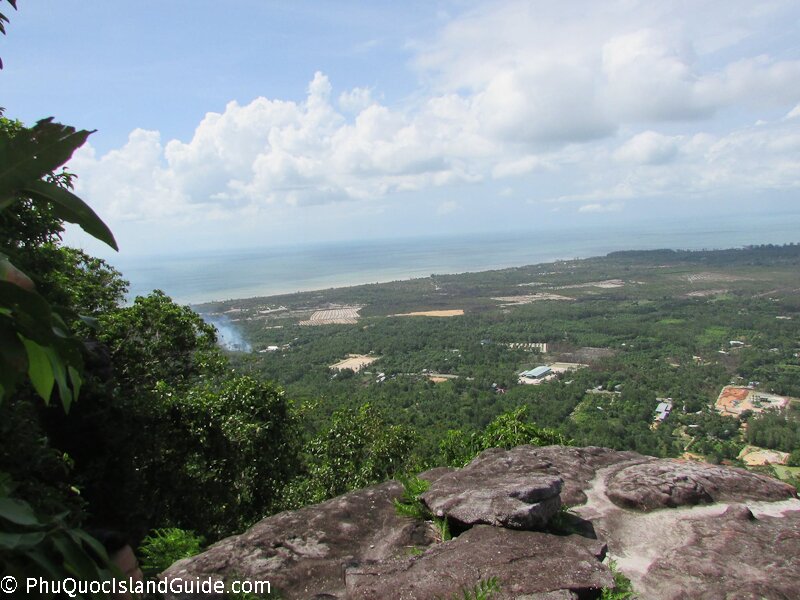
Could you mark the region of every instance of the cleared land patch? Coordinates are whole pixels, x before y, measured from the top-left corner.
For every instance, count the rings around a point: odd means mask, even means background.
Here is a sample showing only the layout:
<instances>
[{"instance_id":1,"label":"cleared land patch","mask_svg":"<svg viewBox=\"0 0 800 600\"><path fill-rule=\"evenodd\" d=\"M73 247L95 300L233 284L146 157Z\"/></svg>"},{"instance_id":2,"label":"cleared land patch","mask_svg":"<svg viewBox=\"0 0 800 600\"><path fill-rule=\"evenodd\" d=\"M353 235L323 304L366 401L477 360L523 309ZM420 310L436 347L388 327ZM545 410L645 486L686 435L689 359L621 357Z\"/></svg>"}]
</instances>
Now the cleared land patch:
<instances>
[{"instance_id":1,"label":"cleared land patch","mask_svg":"<svg viewBox=\"0 0 800 600\"><path fill-rule=\"evenodd\" d=\"M758 391L751 388L735 386L724 386L715 404L716 410L723 415L736 416L747 410L758 413L771 409L783 410L792 398Z\"/></svg>"},{"instance_id":2,"label":"cleared land patch","mask_svg":"<svg viewBox=\"0 0 800 600\"><path fill-rule=\"evenodd\" d=\"M345 306L335 308L320 310L314 312L308 320L298 322L302 326L312 326L332 324L356 324L359 317L359 312L362 307Z\"/></svg>"},{"instance_id":3,"label":"cleared land patch","mask_svg":"<svg viewBox=\"0 0 800 600\"><path fill-rule=\"evenodd\" d=\"M548 365L554 373L560 374L580 369L589 367L588 364L568 362L555 362Z\"/></svg>"},{"instance_id":4,"label":"cleared land patch","mask_svg":"<svg viewBox=\"0 0 800 600\"><path fill-rule=\"evenodd\" d=\"M391 316L418 316L441 317L447 317L460 316L464 314L464 309L452 309L450 310L440 310L422 311L406 313L396 314Z\"/></svg>"},{"instance_id":5,"label":"cleared land patch","mask_svg":"<svg viewBox=\"0 0 800 600\"><path fill-rule=\"evenodd\" d=\"M534 293L536 294L531 294L515 296L493 297L492 300L501 302L503 306L528 304L534 302L547 300L570 301L575 299L570 297L556 294L546 293Z\"/></svg>"},{"instance_id":6,"label":"cleared land patch","mask_svg":"<svg viewBox=\"0 0 800 600\"><path fill-rule=\"evenodd\" d=\"M688 297L704 297L722 295L728 293L729 289L712 289L710 290L701 290L690 292L685 295Z\"/></svg>"},{"instance_id":7,"label":"cleared land patch","mask_svg":"<svg viewBox=\"0 0 800 600\"><path fill-rule=\"evenodd\" d=\"M727 273L702 272L696 273L686 276L686 280L691 283L706 282L730 282L748 280L748 278Z\"/></svg>"},{"instance_id":8,"label":"cleared land patch","mask_svg":"<svg viewBox=\"0 0 800 600\"><path fill-rule=\"evenodd\" d=\"M441 383L455 379L459 379L457 375L437 373L427 373L427 379L434 383Z\"/></svg>"},{"instance_id":9,"label":"cleared land patch","mask_svg":"<svg viewBox=\"0 0 800 600\"><path fill-rule=\"evenodd\" d=\"M758 466L770 464L786 464L789 459L789 453L752 446L749 445L744 447L738 456L739 459L744 461L748 466Z\"/></svg>"},{"instance_id":10,"label":"cleared land patch","mask_svg":"<svg viewBox=\"0 0 800 600\"><path fill-rule=\"evenodd\" d=\"M568 285L563 285L551 288L556 290L561 289L584 288L593 287L605 289L610 289L623 287L626 283L620 279L610 279L608 280L574 284Z\"/></svg>"},{"instance_id":11,"label":"cleared land patch","mask_svg":"<svg viewBox=\"0 0 800 600\"><path fill-rule=\"evenodd\" d=\"M381 357L365 355L351 354L348 357L334 364L329 366L330 369L335 370L339 370L350 369L356 372L379 359Z\"/></svg>"}]
</instances>

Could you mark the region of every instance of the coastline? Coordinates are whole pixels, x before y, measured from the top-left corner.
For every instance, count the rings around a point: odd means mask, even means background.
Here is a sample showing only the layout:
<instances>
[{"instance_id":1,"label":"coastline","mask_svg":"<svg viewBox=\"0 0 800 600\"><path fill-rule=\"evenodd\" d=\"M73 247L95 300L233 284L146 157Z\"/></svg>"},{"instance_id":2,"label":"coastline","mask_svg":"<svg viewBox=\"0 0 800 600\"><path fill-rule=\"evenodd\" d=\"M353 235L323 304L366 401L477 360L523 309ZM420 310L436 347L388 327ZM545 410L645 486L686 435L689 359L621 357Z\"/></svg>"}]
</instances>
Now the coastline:
<instances>
[{"instance_id":1,"label":"coastline","mask_svg":"<svg viewBox=\"0 0 800 600\"><path fill-rule=\"evenodd\" d=\"M780 244L799 241L800 214L789 219L766 219L761 223L750 222L709 231L706 226L680 227L671 226L634 232L615 230L585 230L502 233L334 243L243 250L201 255L178 255L118 261L116 265L131 282L130 298L148 293L153 289L161 289L180 303L196 305L210 302L272 296L415 279L435 274L475 273L566 260L600 257L616 251L665 249L710 250L771 243Z\"/></svg>"}]
</instances>

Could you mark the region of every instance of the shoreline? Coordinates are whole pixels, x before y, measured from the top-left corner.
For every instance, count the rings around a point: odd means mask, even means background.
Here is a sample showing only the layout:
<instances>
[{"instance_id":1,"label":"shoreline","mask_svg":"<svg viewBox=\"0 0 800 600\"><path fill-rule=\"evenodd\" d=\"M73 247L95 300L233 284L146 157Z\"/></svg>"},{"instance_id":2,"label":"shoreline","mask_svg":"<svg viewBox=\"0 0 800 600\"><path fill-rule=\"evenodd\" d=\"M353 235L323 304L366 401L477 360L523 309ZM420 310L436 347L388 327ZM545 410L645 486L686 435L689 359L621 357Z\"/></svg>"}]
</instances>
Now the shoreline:
<instances>
[{"instance_id":1,"label":"shoreline","mask_svg":"<svg viewBox=\"0 0 800 600\"><path fill-rule=\"evenodd\" d=\"M598 258L619 251L643 251L663 249L697 250L726 249L765 244L782 244L798 241L796 225L800 225L799 219L775 225L743 224L739 230L713 231L675 231L672 227L659 231L622 232L613 230L591 231L549 231L524 234L489 234L469 236L342 243L258 249L213 255L190 255L120 261L115 265L131 283L128 300L160 288L179 303L194 305L245 299L280 296L374 284L383 284L427 277L431 274L469 274L577 259Z\"/></svg>"}]
</instances>

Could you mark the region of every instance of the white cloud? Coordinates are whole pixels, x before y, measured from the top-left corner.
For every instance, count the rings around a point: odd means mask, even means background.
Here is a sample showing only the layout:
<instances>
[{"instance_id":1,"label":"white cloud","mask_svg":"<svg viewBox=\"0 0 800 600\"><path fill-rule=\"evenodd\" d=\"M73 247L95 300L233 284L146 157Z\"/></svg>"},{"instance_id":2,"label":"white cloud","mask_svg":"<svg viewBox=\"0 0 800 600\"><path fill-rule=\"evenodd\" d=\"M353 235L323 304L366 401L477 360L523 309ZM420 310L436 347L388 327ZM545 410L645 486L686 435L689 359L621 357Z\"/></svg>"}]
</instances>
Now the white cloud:
<instances>
[{"instance_id":1,"label":"white cloud","mask_svg":"<svg viewBox=\"0 0 800 600\"><path fill-rule=\"evenodd\" d=\"M593 160L590 152L586 154L580 170L582 177L578 191L546 198L546 202L565 203L585 203L594 210L594 205L609 201L629 201L648 198L660 198L667 202L674 198L718 198L757 194L762 192L800 189L800 119L778 119L715 136L707 133L672 137L646 132L632 136L613 154L614 160L610 161L599 152ZM662 161L665 152L671 158Z\"/></svg>"},{"instance_id":2,"label":"white cloud","mask_svg":"<svg viewBox=\"0 0 800 600\"><path fill-rule=\"evenodd\" d=\"M581 206L578 210L578 212L585 213L594 213L615 212L620 211L623 207L623 203L611 203L607 204L593 203Z\"/></svg>"},{"instance_id":3,"label":"white cloud","mask_svg":"<svg viewBox=\"0 0 800 600\"><path fill-rule=\"evenodd\" d=\"M128 220L141 218L156 219L183 215L189 199L183 192L175 177L175 173L167 168L163 159L163 149L158 132L137 129L132 132L125 146L98 159L90 145L79 150L69 165L80 175L76 183L77 190L94 200L93 205L97 205L100 200L106 214L115 219Z\"/></svg>"},{"instance_id":4,"label":"white cloud","mask_svg":"<svg viewBox=\"0 0 800 600\"><path fill-rule=\"evenodd\" d=\"M677 153L679 138L668 136L652 131L646 131L636 135L627 141L613 154L618 161L640 164L656 165L666 163L674 159Z\"/></svg>"},{"instance_id":5,"label":"white cloud","mask_svg":"<svg viewBox=\"0 0 800 600\"><path fill-rule=\"evenodd\" d=\"M89 147L73 160L82 194L116 220L242 216L253 219L266 210L352 200L371 201L387 195L469 183L515 177L526 182L548 181L545 189L532 185L525 197L581 203L580 212L614 211L636 198L797 188L800 150L800 60L776 57L753 41L767 25L783 18L791 3L755 4L743 0L713 1L692 5L621 0L614 2L577 1L563 6L544 1L488 3L445 22L435 39L416 44L415 66L424 85L406 102L385 104L375 99L376 91L359 86L335 95L333 83L322 73L315 73L302 102L259 97L246 104L231 101L221 113L207 113L189 141L162 141L158 132L135 130L123 147L98 158ZM437 212L442 215L459 207L437 196ZM787 116L775 121L775 109Z\"/></svg>"},{"instance_id":6,"label":"white cloud","mask_svg":"<svg viewBox=\"0 0 800 600\"><path fill-rule=\"evenodd\" d=\"M133 131L127 146L98 159L89 151L76 158L73 166L81 171L82 192L117 219L146 219L180 213L188 216L199 207L255 211L278 203L293 206L378 197L394 191L410 191L480 178L469 166L469 157L481 152L482 141L474 144L448 111L455 107L454 99L435 98L414 116L371 102L350 121L330 103L332 87L327 77L317 72L309 85L307 99L301 103L259 98L244 106L231 101L222 113L210 113L200 122L190 142L172 140L162 146L158 132Z\"/></svg>"},{"instance_id":7,"label":"white cloud","mask_svg":"<svg viewBox=\"0 0 800 600\"><path fill-rule=\"evenodd\" d=\"M524 156L524 157L501 162L495 165L492 171L492 177L498 179L513 176L517 176L537 171L553 169L552 163L545 158L540 156Z\"/></svg>"},{"instance_id":8,"label":"white cloud","mask_svg":"<svg viewBox=\"0 0 800 600\"><path fill-rule=\"evenodd\" d=\"M373 103L372 94L370 88L356 87L351 90L340 93L338 102L339 106L343 111L351 113L356 113L364 109Z\"/></svg>"},{"instance_id":9,"label":"white cloud","mask_svg":"<svg viewBox=\"0 0 800 600\"><path fill-rule=\"evenodd\" d=\"M700 5L619 1L615 2L573 1L567 6L541 1L510 1L483 5L446 26L440 37L423 48L415 65L443 91L468 90L485 133L503 140L541 144L589 140L611 135L622 125L703 119L742 101L758 107L781 105L800 98L800 60L778 60L765 55L738 57L727 63L709 60L703 53L722 53L792 8L786 1L766 7L746 2L706 2Z\"/></svg>"}]
</instances>

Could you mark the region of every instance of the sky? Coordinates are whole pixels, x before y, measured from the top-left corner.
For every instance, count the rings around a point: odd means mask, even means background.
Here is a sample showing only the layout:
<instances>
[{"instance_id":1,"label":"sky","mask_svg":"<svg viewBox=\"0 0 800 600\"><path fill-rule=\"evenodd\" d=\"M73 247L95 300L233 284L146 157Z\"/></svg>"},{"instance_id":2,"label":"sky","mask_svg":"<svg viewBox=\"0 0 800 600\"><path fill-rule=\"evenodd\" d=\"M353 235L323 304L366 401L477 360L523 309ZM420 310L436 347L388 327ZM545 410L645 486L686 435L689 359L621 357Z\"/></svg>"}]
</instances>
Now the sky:
<instances>
[{"instance_id":1,"label":"sky","mask_svg":"<svg viewBox=\"0 0 800 600\"><path fill-rule=\"evenodd\" d=\"M79 193L113 229L123 254L131 256L350 240L585 227L639 228L651 222L715 222L721 215L800 214L800 4L795 0L553 1L391 1L150 0L18 0L18 12L3 4L10 23L0 42L0 103L8 116L30 123L47 116L95 132L70 162ZM109 252L70 229L66 239L102 256Z\"/></svg>"}]
</instances>

